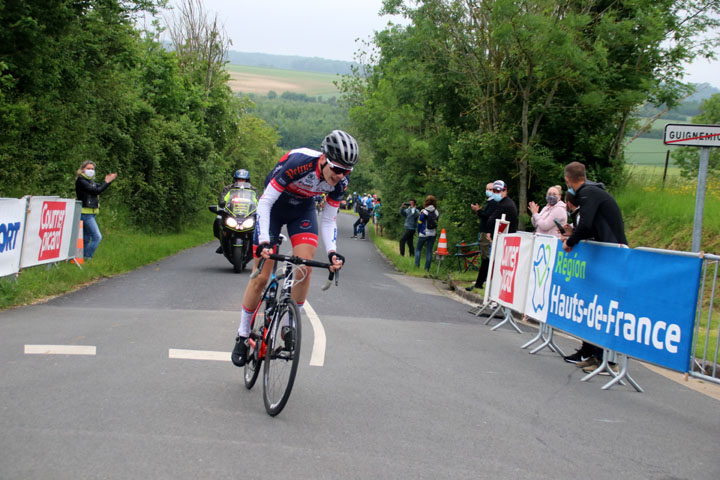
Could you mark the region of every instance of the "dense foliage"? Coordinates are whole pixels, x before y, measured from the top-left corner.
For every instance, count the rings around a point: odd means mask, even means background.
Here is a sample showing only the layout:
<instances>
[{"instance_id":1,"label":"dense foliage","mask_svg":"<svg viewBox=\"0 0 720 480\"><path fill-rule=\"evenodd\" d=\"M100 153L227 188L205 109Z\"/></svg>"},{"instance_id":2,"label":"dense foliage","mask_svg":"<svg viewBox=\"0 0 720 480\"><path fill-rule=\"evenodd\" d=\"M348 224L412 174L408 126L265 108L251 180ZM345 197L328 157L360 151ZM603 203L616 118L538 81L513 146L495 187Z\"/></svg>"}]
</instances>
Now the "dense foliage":
<instances>
[{"instance_id":1,"label":"dense foliage","mask_svg":"<svg viewBox=\"0 0 720 480\"><path fill-rule=\"evenodd\" d=\"M476 226L468 203L480 200L486 181L503 177L522 214L529 200L541 200L548 186L562 182L562 166L574 160L585 162L593 178L611 185L621 174L623 161L622 144L636 109L644 103L674 105L692 89L679 81L682 62L699 54L711 56L717 40L696 43L698 34L719 23L712 16L719 6L712 1L638 0L619 1L497 0L427 0L415 2L385 0L385 12L405 15L410 25L391 27L375 35L374 50L360 53L354 75L345 78L342 88L353 124L373 153L386 205L397 205L409 195L421 198L430 193L436 195L445 214L441 222L459 237L474 238Z\"/></svg>"},{"instance_id":2,"label":"dense foliage","mask_svg":"<svg viewBox=\"0 0 720 480\"><path fill-rule=\"evenodd\" d=\"M164 50L153 32L139 32L134 23L137 15L155 12L165 0L8 0L0 3L0 196L55 195L74 197L75 172L83 160L97 161L99 178L116 170L120 176L103 197L102 203L126 214L129 222L147 229L178 229L202 209L228 181L233 169L244 167L267 172L277 157L277 134L266 124L248 112L249 102L232 97L222 62L207 64L199 57L180 63L176 53Z\"/></svg>"}]
</instances>

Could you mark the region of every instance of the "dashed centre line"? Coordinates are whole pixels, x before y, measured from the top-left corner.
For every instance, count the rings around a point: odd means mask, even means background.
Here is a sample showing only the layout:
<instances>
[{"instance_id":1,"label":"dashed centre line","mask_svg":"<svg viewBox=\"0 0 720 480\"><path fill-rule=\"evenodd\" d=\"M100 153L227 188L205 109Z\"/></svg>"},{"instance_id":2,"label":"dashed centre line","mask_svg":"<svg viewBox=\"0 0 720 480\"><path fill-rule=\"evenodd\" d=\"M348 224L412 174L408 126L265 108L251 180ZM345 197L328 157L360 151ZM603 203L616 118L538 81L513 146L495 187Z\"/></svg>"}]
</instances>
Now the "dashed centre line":
<instances>
[{"instance_id":1,"label":"dashed centre line","mask_svg":"<svg viewBox=\"0 0 720 480\"><path fill-rule=\"evenodd\" d=\"M314 341L309 366L323 366L324 362L326 346L326 337L324 328L319 317L307 301L304 310L310 321L314 335ZM84 345L24 345L24 353L28 355L85 355L94 356L98 353L96 346ZM180 349L168 349L168 359L180 359L230 362L230 352Z\"/></svg>"},{"instance_id":2,"label":"dashed centre line","mask_svg":"<svg viewBox=\"0 0 720 480\"><path fill-rule=\"evenodd\" d=\"M169 349L168 358L173 359L205 360L216 361L230 361L230 352L212 351L189 350L179 349Z\"/></svg>"},{"instance_id":3,"label":"dashed centre line","mask_svg":"<svg viewBox=\"0 0 720 480\"><path fill-rule=\"evenodd\" d=\"M49 355L96 355L96 346L66 345L24 345L24 354Z\"/></svg>"}]
</instances>

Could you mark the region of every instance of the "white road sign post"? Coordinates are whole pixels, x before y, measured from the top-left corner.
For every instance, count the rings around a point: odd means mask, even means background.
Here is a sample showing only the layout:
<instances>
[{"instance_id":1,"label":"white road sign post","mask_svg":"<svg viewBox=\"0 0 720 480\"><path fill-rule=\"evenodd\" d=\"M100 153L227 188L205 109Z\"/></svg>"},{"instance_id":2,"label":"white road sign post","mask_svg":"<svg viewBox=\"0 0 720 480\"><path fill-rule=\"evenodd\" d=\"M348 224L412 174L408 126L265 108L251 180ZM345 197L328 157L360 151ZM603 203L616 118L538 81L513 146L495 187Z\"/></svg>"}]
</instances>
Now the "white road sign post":
<instances>
[{"instance_id":1,"label":"white road sign post","mask_svg":"<svg viewBox=\"0 0 720 480\"><path fill-rule=\"evenodd\" d=\"M700 160L698 172L698 179L692 241L692 252L700 252L704 204L710 151L710 147L720 147L720 125L674 124L666 124L664 134L664 144L669 145L701 147L700 152Z\"/></svg>"}]
</instances>

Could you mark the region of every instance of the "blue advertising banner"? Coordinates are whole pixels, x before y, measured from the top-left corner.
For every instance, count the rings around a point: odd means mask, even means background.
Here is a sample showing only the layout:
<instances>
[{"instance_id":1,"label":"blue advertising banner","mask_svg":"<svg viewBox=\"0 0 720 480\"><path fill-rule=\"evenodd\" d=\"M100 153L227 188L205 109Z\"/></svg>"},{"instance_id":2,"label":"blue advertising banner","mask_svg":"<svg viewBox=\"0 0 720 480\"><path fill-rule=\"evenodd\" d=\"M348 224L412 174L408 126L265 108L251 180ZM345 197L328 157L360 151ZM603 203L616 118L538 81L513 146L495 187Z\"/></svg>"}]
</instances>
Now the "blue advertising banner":
<instances>
[{"instance_id":1,"label":"blue advertising banner","mask_svg":"<svg viewBox=\"0 0 720 480\"><path fill-rule=\"evenodd\" d=\"M550 275L530 284L528 295L545 301L535 301L535 312L527 312L532 316L544 317L547 323L596 345L662 366L683 372L688 372L702 261L700 258L622 248L618 246L581 242L569 253L563 252L561 243L557 241L553 247L554 252L548 252L542 258L553 259ZM539 242L535 249L548 249L548 245ZM534 289L542 289L540 296Z\"/></svg>"}]
</instances>

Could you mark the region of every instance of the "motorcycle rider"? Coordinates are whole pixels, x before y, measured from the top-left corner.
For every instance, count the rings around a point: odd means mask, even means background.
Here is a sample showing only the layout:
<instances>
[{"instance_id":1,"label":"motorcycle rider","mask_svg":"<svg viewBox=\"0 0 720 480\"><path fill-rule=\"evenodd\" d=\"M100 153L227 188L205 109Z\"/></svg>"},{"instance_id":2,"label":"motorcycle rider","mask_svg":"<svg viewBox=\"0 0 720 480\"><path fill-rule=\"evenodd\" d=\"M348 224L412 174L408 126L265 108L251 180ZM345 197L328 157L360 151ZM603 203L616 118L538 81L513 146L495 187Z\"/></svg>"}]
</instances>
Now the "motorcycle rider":
<instances>
[{"instance_id":1,"label":"motorcycle rider","mask_svg":"<svg viewBox=\"0 0 720 480\"><path fill-rule=\"evenodd\" d=\"M229 190L238 188L245 189L251 189L256 194L258 190L251 185L249 171L245 169L239 169L234 172L233 177L233 183L225 186L222 191L219 197L218 204L222 206L227 203ZM214 236L221 242L220 246L216 249L216 253L221 254L223 253L221 236L222 220L221 216L217 215L213 225Z\"/></svg>"}]
</instances>

